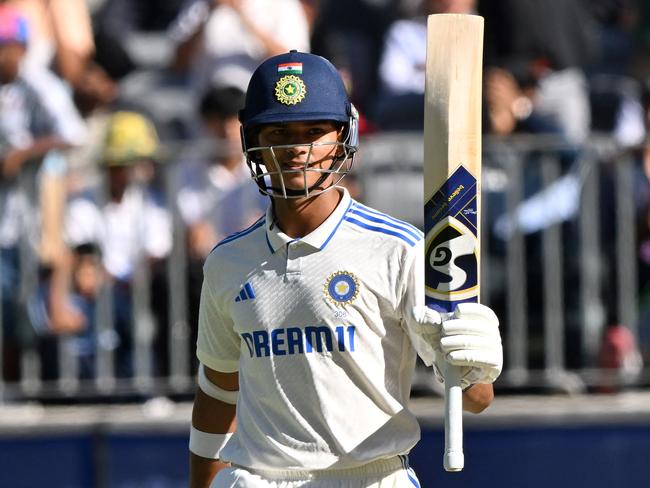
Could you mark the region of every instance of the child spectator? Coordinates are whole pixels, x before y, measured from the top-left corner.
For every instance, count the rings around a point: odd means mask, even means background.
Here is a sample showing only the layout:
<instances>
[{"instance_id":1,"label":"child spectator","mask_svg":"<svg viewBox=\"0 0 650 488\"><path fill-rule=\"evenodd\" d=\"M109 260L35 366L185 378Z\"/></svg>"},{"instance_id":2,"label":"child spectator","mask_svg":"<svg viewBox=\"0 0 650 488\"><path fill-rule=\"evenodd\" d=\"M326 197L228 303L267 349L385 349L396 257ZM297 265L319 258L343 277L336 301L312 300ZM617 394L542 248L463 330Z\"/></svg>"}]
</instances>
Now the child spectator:
<instances>
[{"instance_id":1,"label":"child spectator","mask_svg":"<svg viewBox=\"0 0 650 488\"><path fill-rule=\"evenodd\" d=\"M117 340L113 331L107 331L102 336L98 334L96 310L100 291L106 280L99 249L95 243L80 244L64 253L54 262L48 275L42 280L37 293L30 299L29 306L30 319L36 333L40 338L40 349L42 360L42 377L48 379L56 379L61 377L60 360L61 355L59 338L67 338L66 351L76 363L72 369L76 372L79 379L95 379L97 348L112 350L115 346Z\"/></svg>"},{"instance_id":2,"label":"child spectator","mask_svg":"<svg viewBox=\"0 0 650 488\"><path fill-rule=\"evenodd\" d=\"M145 264L150 275L155 279L171 249L172 243L171 218L154 186L156 171L155 163L158 147L158 136L152 123L142 115L134 112L115 112L109 122L102 157L102 163L105 170L105 188L98 188L92 194L88 192L73 196L68 205L65 228L68 244L73 247L86 243L93 243L101 249L103 264L113 287L115 329L120 341L117 351L117 374L126 377L132 373L132 344L136 323L134 319L134 307L139 306L148 311L150 303L140 304L132 302L137 268ZM146 317L146 322L153 325L153 317ZM147 335L161 331L147 331Z\"/></svg>"}]
</instances>

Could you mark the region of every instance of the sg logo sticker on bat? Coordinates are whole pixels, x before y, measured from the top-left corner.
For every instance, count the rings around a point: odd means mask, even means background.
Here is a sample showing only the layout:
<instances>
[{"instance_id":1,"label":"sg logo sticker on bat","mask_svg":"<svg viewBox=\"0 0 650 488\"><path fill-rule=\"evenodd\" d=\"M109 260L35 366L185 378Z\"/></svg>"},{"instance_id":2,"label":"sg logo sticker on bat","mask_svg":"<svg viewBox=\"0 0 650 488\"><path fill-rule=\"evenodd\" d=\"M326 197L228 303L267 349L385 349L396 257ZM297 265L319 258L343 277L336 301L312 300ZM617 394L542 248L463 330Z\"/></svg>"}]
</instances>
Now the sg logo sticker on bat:
<instances>
[{"instance_id":1,"label":"sg logo sticker on bat","mask_svg":"<svg viewBox=\"0 0 650 488\"><path fill-rule=\"evenodd\" d=\"M476 271L478 267L477 250L477 240L472 231L456 219L449 217L440 222L427 233L425 247L426 271L425 275L427 296L440 300L444 300L451 296L456 300L462 300L472 298L476 293L478 277Z\"/></svg>"}]
</instances>

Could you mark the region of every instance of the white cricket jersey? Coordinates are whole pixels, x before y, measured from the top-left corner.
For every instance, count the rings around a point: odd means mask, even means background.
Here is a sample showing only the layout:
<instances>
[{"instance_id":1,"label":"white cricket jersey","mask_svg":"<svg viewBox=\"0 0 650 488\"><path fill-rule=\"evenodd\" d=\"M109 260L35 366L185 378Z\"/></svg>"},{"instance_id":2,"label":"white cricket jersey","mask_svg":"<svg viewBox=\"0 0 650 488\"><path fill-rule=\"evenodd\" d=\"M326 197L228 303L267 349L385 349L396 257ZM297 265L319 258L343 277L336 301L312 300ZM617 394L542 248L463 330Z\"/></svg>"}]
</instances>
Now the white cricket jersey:
<instances>
[{"instance_id":1,"label":"white cricket jersey","mask_svg":"<svg viewBox=\"0 0 650 488\"><path fill-rule=\"evenodd\" d=\"M332 468L345 469L408 452L419 441L420 431L415 417L407 408L416 354L406 329L412 307L423 303L422 233L414 227L353 201L343 188L343 198L335 210L323 224L304 238L292 239L274 225L271 209L255 225L220 242L206 260L200 311L197 356L208 367L221 372L239 372L240 391L237 407L237 432L221 452L221 459L243 466L261 469L308 470Z\"/></svg>"}]
</instances>

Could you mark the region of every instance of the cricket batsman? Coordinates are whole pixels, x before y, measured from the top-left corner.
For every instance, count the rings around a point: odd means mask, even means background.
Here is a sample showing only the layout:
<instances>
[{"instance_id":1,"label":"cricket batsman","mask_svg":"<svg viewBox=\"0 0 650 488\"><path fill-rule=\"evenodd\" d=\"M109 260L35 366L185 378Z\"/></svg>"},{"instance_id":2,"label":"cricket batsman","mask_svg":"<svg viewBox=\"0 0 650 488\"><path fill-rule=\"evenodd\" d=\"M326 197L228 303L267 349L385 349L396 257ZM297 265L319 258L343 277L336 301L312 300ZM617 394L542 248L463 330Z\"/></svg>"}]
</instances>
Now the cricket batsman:
<instances>
[{"instance_id":1,"label":"cricket batsman","mask_svg":"<svg viewBox=\"0 0 650 488\"><path fill-rule=\"evenodd\" d=\"M243 149L254 180L270 201L266 214L250 227L219 242L205 261L198 331L199 386L194 403L190 439L191 488L248 488L419 487L417 476L408 465L408 454L421 437L418 422L407 406L417 354L428 364L442 371L446 361L463 368L463 409L477 413L485 409L493 399L492 384L502 369L502 349L497 317L489 308L476 304L462 304L448 317L425 307L423 234L414 227L355 201L339 183L351 169L358 146L358 116L333 65L322 57L293 51L265 60L252 75L240 119Z\"/></svg>"}]
</instances>

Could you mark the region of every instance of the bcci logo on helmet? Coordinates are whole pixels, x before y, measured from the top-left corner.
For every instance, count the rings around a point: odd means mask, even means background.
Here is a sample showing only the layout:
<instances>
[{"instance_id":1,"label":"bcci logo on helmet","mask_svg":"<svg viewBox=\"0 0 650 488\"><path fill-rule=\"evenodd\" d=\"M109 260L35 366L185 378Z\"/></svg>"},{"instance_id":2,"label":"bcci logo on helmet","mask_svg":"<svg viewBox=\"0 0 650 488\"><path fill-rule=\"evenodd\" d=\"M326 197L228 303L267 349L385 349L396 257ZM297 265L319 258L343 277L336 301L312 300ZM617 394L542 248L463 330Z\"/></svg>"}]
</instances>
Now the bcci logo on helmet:
<instances>
[{"instance_id":1,"label":"bcci logo on helmet","mask_svg":"<svg viewBox=\"0 0 650 488\"><path fill-rule=\"evenodd\" d=\"M430 230L426 237L426 249L425 253L426 265L426 294L433 298L445 300L451 295L455 301L473 297L476 293L478 278L477 239L472 231L456 219L450 217L442 220Z\"/></svg>"},{"instance_id":2,"label":"bcci logo on helmet","mask_svg":"<svg viewBox=\"0 0 650 488\"><path fill-rule=\"evenodd\" d=\"M356 276L350 272L340 271L331 275L326 281L324 287L325 296L328 300L336 305L341 306L351 303L358 296L359 286L359 282Z\"/></svg>"},{"instance_id":3,"label":"bcci logo on helmet","mask_svg":"<svg viewBox=\"0 0 650 488\"><path fill-rule=\"evenodd\" d=\"M306 91L306 87L303 81L299 77L292 75L287 75L278 80L275 86L275 94L278 101L286 105L294 105L302 101L305 97Z\"/></svg>"}]
</instances>

